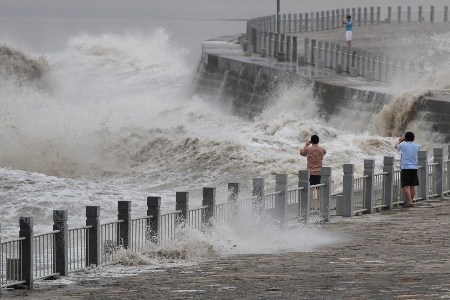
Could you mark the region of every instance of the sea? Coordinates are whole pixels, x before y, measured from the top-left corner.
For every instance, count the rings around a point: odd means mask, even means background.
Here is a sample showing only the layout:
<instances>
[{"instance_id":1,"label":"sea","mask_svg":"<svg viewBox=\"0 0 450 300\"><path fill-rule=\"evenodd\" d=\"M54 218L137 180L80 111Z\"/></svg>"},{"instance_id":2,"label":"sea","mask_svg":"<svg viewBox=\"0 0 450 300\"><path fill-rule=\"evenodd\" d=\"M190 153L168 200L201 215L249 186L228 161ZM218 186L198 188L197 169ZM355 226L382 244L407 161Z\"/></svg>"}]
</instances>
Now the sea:
<instances>
[{"instance_id":1,"label":"sea","mask_svg":"<svg viewBox=\"0 0 450 300\"><path fill-rule=\"evenodd\" d=\"M246 19L276 13L276 0L78 0L6 0L0 2L0 218L3 241L18 236L20 216L34 216L36 234L51 231L53 209L66 209L69 213L69 227L85 225L85 205L100 205L102 223L117 219L117 200L131 200L133 217L145 216L147 195L161 196L163 213L175 210L175 192L188 190L191 194L191 208L201 206L201 188L208 186L217 187L217 202L226 201L227 182L242 182L243 193L250 191L252 177L266 177L267 190L273 190L274 174L289 173L290 184L294 186L298 170L306 168L306 162L298 152L310 135L316 133L327 151L323 165L333 167L333 190L338 191L342 178L342 164L354 162L356 173L361 173L364 159L375 159L379 169L385 155L399 157L392 146L398 138L371 130L354 128L349 119L347 129L336 127L317 114L311 88L293 86L271 99L274 104L253 120L239 118L206 97L195 93L195 77L200 60L202 41L215 37L246 32ZM317 247L343 241L348 238L316 226L301 227L290 230L280 230L268 224L262 228L245 221L239 226L219 226L210 233L188 232L171 247L189 249L191 258L207 259L213 248L215 255L274 253L286 251L314 251ZM299 2L281 0L281 12L307 12L337 8L334 1ZM359 1L341 0L340 7L420 5L420 1ZM446 1L435 1L436 7L446 5ZM147 263L150 267L155 261L142 258ZM448 38L440 44L448 48Z\"/></svg>"}]
</instances>

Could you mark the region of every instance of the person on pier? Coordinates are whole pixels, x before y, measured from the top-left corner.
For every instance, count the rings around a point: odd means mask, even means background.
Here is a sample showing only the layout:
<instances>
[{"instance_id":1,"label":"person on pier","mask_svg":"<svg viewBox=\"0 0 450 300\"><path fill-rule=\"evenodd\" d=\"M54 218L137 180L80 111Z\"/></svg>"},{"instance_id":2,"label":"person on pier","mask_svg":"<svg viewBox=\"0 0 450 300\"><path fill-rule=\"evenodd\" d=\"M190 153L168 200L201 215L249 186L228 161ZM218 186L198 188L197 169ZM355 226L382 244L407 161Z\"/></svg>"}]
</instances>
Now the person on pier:
<instances>
[{"instance_id":1,"label":"person on pier","mask_svg":"<svg viewBox=\"0 0 450 300\"><path fill-rule=\"evenodd\" d=\"M395 149L401 151L401 184L402 188L408 202L403 206L408 207L413 207L413 201L416 192L416 188L419 184L418 175L418 153L420 149L420 145L414 142L415 135L411 132L406 132L404 139L400 137L395 145Z\"/></svg>"},{"instance_id":2,"label":"person on pier","mask_svg":"<svg viewBox=\"0 0 450 300\"><path fill-rule=\"evenodd\" d=\"M300 149L300 155L307 158L307 169L310 173L310 185L316 185L321 183L321 172L323 160L324 155L326 154L326 150L319 145L319 137L316 135L312 135L309 141L307 141L302 149ZM312 200L314 197L314 192L310 192L311 198L310 205L313 210L314 204ZM317 203L319 209L320 207L320 199L319 192L320 191L316 190L317 196Z\"/></svg>"},{"instance_id":3,"label":"person on pier","mask_svg":"<svg viewBox=\"0 0 450 300\"><path fill-rule=\"evenodd\" d=\"M350 15L346 15L348 16L343 20L343 22L345 25L346 34L345 38L347 46L347 47L351 48L352 46L352 36L353 22Z\"/></svg>"}]
</instances>

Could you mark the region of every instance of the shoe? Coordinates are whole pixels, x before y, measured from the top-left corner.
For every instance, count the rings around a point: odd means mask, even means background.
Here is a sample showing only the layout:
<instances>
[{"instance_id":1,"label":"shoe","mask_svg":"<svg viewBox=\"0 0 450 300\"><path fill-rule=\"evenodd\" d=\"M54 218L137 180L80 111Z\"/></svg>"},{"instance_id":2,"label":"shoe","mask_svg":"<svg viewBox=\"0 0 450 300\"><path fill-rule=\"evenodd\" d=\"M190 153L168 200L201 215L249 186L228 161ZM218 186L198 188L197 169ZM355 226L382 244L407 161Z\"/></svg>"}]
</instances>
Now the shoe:
<instances>
[{"instance_id":1,"label":"shoe","mask_svg":"<svg viewBox=\"0 0 450 300\"><path fill-rule=\"evenodd\" d=\"M410 203L412 204L405 204L404 207L410 208L414 207L414 204Z\"/></svg>"}]
</instances>

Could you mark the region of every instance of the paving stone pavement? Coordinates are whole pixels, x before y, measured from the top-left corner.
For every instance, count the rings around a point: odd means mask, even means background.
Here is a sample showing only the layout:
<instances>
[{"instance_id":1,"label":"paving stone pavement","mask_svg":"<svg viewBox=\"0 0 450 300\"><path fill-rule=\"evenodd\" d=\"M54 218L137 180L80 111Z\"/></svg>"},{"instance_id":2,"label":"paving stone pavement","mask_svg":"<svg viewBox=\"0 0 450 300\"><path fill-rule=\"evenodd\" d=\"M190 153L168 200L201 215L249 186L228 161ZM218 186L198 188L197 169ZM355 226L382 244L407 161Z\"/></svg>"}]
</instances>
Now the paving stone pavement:
<instances>
[{"instance_id":1,"label":"paving stone pavement","mask_svg":"<svg viewBox=\"0 0 450 300\"><path fill-rule=\"evenodd\" d=\"M333 217L332 223L323 226L337 234L345 234L347 238L345 242L322 248L310 253L289 253L266 255L245 255L220 258L189 267L166 268L159 272L142 274L127 278L101 279L95 282L84 283L58 288L38 288L31 291L25 290L7 291L1 298L30 299L450 299L450 198L419 202L414 208L403 208L350 218Z\"/></svg>"}]
</instances>

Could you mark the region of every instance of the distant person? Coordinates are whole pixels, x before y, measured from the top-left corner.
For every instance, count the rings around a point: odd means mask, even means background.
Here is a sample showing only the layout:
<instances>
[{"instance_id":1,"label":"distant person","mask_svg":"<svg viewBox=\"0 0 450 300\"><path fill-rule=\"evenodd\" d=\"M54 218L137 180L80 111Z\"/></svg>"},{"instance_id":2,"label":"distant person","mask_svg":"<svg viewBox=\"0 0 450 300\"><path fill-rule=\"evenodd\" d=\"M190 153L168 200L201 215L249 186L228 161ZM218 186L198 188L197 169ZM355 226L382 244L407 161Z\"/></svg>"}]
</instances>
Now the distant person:
<instances>
[{"instance_id":1,"label":"distant person","mask_svg":"<svg viewBox=\"0 0 450 300\"><path fill-rule=\"evenodd\" d=\"M348 16L343 20L343 22L345 25L346 34L345 38L347 46L351 48L352 47L351 43L352 39L352 34L353 22L350 15L346 15Z\"/></svg>"},{"instance_id":2,"label":"distant person","mask_svg":"<svg viewBox=\"0 0 450 300\"><path fill-rule=\"evenodd\" d=\"M414 207L413 202L414 196L415 198L416 188L419 184L417 169L418 171L418 152L420 148L420 145L414 142L415 135L411 132L406 132L404 139L400 137L398 141L395 145L395 148L401 152L401 185L404 193L407 199L407 203L403 206L408 207Z\"/></svg>"},{"instance_id":3,"label":"distant person","mask_svg":"<svg viewBox=\"0 0 450 300\"><path fill-rule=\"evenodd\" d=\"M316 185L321 183L321 173L323 158L326 153L325 149L319 146L319 137L316 135L312 135L309 141L307 141L302 149L300 149L300 155L307 158L307 169L310 173L310 185ZM318 202L320 205L320 200L319 195L317 195ZM311 198L313 197L313 193L311 193ZM313 204L311 200L311 207Z\"/></svg>"}]
</instances>

